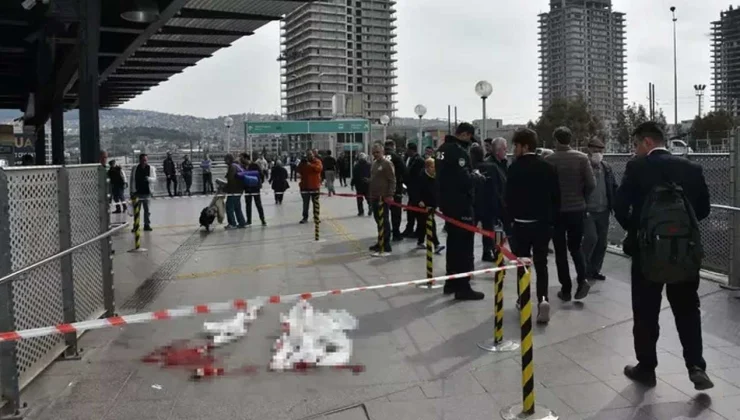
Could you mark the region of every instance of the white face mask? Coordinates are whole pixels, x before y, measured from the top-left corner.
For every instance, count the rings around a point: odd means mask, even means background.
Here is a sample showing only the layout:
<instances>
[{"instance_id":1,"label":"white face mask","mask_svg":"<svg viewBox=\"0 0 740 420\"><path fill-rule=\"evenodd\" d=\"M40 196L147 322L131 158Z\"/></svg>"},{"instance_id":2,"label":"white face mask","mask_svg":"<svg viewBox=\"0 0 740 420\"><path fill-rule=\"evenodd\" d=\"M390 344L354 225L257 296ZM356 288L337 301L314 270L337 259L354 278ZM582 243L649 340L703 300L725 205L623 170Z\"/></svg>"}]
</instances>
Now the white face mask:
<instances>
[{"instance_id":1,"label":"white face mask","mask_svg":"<svg viewBox=\"0 0 740 420\"><path fill-rule=\"evenodd\" d=\"M601 153L592 153L590 157L592 163L596 165L600 164L602 162L603 158L603 154Z\"/></svg>"}]
</instances>

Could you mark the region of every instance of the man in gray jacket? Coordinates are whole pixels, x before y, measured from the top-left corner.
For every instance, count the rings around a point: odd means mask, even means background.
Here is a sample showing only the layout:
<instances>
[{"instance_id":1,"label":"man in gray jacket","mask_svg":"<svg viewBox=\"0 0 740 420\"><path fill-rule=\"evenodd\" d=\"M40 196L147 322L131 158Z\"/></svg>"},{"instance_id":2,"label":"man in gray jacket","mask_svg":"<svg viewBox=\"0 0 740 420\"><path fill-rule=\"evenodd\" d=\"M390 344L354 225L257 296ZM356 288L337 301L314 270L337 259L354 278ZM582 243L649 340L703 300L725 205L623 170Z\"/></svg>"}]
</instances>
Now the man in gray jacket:
<instances>
[{"instance_id":1,"label":"man in gray jacket","mask_svg":"<svg viewBox=\"0 0 740 420\"><path fill-rule=\"evenodd\" d=\"M585 222L584 237L582 248L586 264L586 274L589 279L602 281L606 279L601 270L606 252L609 224L617 189L617 184L611 166L603 160L604 143L597 139L592 139L588 144L588 155L596 178L596 188L587 200L587 210Z\"/></svg>"},{"instance_id":2,"label":"man in gray jacket","mask_svg":"<svg viewBox=\"0 0 740 420\"><path fill-rule=\"evenodd\" d=\"M584 224L586 208L586 201L595 188L595 179L592 167L587 155L570 147L573 135L569 128L559 127L554 131L553 136L556 142L556 151L545 159L556 167L560 186L561 199L560 211L557 217L553 238L553 243L555 250L557 271L561 287L558 297L566 302L571 300L572 284L567 255L569 250L576 269L578 286L574 298L579 301L587 296L590 288L586 275L585 259L581 249L584 232Z\"/></svg>"}]
</instances>

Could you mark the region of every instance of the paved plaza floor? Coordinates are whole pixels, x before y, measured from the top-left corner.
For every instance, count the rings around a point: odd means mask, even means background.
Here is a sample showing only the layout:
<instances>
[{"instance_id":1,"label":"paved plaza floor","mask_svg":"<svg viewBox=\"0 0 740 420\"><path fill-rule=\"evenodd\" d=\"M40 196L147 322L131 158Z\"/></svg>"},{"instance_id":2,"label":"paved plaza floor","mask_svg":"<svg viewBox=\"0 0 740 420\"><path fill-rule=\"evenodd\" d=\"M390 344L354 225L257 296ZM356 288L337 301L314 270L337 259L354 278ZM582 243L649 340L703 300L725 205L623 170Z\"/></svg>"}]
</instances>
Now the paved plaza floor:
<instances>
[{"instance_id":1,"label":"paved plaza floor","mask_svg":"<svg viewBox=\"0 0 740 420\"><path fill-rule=\"evenodd\" d=\"M227 316L198 317L89 332L81 338L82 359L56 362L23 392L28 420L266 419L397 420L410 419L498 419L500 410L521 400L520 353L487 353L475 345L493 335L492 276L476 279L473 287L486 293L485 301L457 303L437 290L410 288L386 289L317 299L311 302L320 309L345 309L358 318L360 328L353 332L353 362L366 366L362 374L330 369L298 373L267 372L271 347L280 332L279 314L288 310L288 305L268 305L244 338L218 352L227 367L262 366L256 373L226 376L195 382L188 378L188 370L143 364L139 359L156 348L176 340L197 338L204 320L219 320ZM425 278L425 255L411 239L395 245L392 258L372 259L366 249L374 242L375 228L371 217L356 217L355 199L322 197L321 242L314 242L312 223L300 225L301 196L289 193L282 206L276 206L271 195L263 197L268 227L256 225L244 230L225 231L221 226L209 234L196 227L200 210L210 201L206 198L159 200L152 203L153 232L144 234L145 253L127 253L133 242L130 232L114 238L116 303L120 314L266 295L318 291ZM608 254L604 272L609 280L596 283L583 304L558 302L554 258L550 258L552 319L549 325L534 327L535 400L568 420L592 419L607 420L740 419L740 302L709 281L701 286L705 352L709 373L716 386L704 395L695 392L687 376L672 315L665 301L662 313L657 387L649 391L637 387L622 375L623 366L634 362L628 260ZM515 274L511 272L506 276L504 338L519 341L519 319L515 304ZM444 257L435 259L435 274L444 275ZM480 238L476 238L476 259L480 260Z\"/></svg>"}]
</instances>

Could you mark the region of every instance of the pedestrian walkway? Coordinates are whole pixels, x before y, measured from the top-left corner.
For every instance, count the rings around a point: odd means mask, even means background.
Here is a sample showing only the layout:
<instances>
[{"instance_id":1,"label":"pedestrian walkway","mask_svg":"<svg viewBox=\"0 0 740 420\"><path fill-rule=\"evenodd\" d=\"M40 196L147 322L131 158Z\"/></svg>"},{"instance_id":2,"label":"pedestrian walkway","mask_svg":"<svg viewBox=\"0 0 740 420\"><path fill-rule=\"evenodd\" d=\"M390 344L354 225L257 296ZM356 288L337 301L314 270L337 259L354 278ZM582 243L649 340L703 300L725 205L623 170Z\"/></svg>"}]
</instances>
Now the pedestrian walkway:
<instances>
[{"instance_id":1,"label":"pedestrian walkway","mask_svg":"<svg viewBox=\"0 0 740 420\"><path fill-rule=\"evenodd\" d=\"M334 420L497 419L502 408L521 399L520 353L485 353L475 345L493 334L493 278L478 278L472 286L486 293L485 301L457 303L437 290L388 289L317 299L311 303L319 309L345 309L359 319L359 330L349 333L353 340L353 362L366 366L362 374L333 370L310 371L304 374L268 372L221 377L201 382L190 381L186 370L161 368L140 362L142 356L172 341L197 337L204 321L225 318L216 316L183 319L88 332L81 338L82 360L56 362L24 391L28 419L144 420L153 419L330 419ZM127 253L134 242L129 232L114 239L116 304L120 314L264 295L310 292L425 278L425 255L411 239L395 246L391 258L371 259L367 250L376 237L372 217L357 217L354 199L321 197L321 242L313 241L313 224L300 225L302 199L295 194L286 196L283 206L275 206L271 197L263 199L268 225L224 232L221 226L209 235L197 228L197 218L209 198L152 202L153 232L144 234L142 244L148 253ZM740 310L736 301L710 281L701 286L707 368L717 387L702 396L693 391L681 359L681 350L670 310L662 311L657 388L644 392L622 376L623 365L634 362L628 260L610 254L604 268L608 281L596 283L584 303L561 304L555 296L558 289L553 257L550 262L552 319L548 327L535 326L535 388L537 400L566 419L740 419ZM271 346L280 331L279 313L287 311L288 305L270 305L263 312L245 337L221 351L228 367L268 366ZM515 274L508 272L505 291L505 338L519 341L519 319L515 304ZM444 256L435 259L435 275L444 275ZM476 260L480 258L480 238L476 238Z\"/></svg>"}]
</instances>

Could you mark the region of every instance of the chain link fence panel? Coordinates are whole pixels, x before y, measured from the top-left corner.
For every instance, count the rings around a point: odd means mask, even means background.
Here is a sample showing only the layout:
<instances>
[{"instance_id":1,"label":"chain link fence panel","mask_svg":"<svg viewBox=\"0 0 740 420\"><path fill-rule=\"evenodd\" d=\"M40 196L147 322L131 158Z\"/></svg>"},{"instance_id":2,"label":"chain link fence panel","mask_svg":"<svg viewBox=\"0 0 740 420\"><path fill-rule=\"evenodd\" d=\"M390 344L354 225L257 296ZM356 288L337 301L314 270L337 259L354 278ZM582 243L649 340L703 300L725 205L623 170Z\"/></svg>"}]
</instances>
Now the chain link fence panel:
<instances>
[{"instance_id":1,"label":"chain link fence panel","mask_svg":"<svg viewBox=\"0 0 740 420\"><path fill-rule=\"evenodd\" d=\"M713 210L708 218L700 223L705 254L704 265L707 270L723 273L727 273L729 269L729 262L732 243L730 228L731 221L728 212ZM710 192L710 202L714 204L731 205L733 201L731 189L730 168L731 162L729 153L719 153L715 154L689 154L688 159L702 166L704 175ZM617 182L621 183L627 162L631 159L631 155L623 154L605 154L605 161L612 166ZM609 242L616 245L620 245L625 235L624 231L612 216L609 231Z\"/></svg>"},{"instance_id":2,"label":"chain link fence panel","mask_svg":"<svg viewBox=\"0 0 740 420\"><path fill-rule=\"evenodd\" d=\"M11 270L16 271L60 252L58 186L59 166L27 169L7 171L7 186L8 196L0 198L8 207L10 234ZM28 329L58 324L63 318L60 259L30 271L13 280L12 290L14 329ZM63 336L53 335L45 337L20 341L16 345L16 358L18 379L21 389L58 356L66 348ZM7 375L7 366L2 366L3 375Z\"/></svg>"},{"instance_id":3,"label":"chain link fence panel","mask_svg":"<svg viewBox=\"0 0 740 420\"><path fill-rule=\"evenodd\" d=\"M99 194L99 177L100 165L94 165L71 166L65 167L68 172L70 209L71 239L72 247L100 235ZM102 258L101 242L96 242L79 250L72 255L75 299L75 316L78 321L96 319L104 312L103 291L103 274L101 262Z\"/></svg>"}]
</instances>

